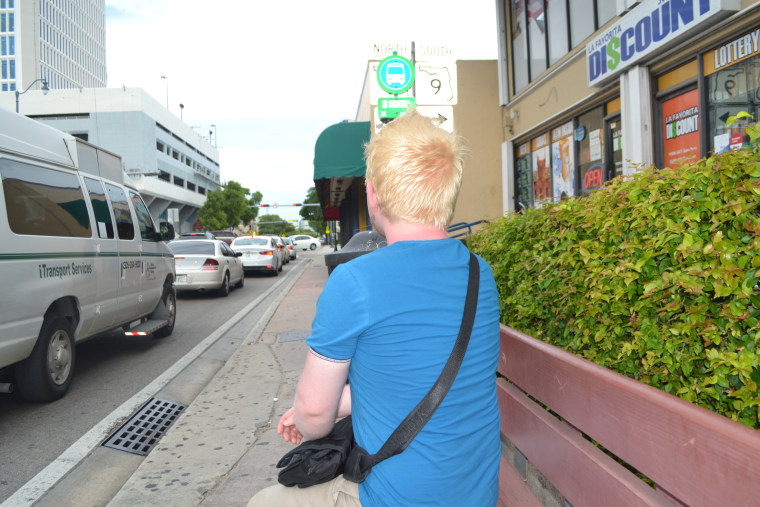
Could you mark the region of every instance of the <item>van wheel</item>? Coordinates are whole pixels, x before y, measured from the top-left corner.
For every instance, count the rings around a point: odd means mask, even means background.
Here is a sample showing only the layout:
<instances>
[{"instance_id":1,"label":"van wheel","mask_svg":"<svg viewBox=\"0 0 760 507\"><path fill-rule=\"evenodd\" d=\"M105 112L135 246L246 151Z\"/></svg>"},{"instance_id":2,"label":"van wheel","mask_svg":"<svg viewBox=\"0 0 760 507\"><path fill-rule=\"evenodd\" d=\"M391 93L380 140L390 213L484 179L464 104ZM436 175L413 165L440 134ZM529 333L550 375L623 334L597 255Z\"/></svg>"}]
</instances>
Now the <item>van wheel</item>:
<instances>
[{"instance_id":1,"label":"van wheel","mask_svg":"<svg viewBox=\"0 0 760 507\"><path fill-rule=\"evenodd\" d=\"M230 290L229 277L229 273L226 273L223 280L222 285L218 291L218 294L222 297L227 297L229 294Z\"/></svg>"},{"instance_id":2,"label":"van wheel","mask_svg":"<svg viewBox=\"0 0 760 507\"><path fill-rule=\"evenodd\" d=\"M176 319L176 293L171 286L165 286L162 300L168 314L167 324L161 328L153 332L152 335L157 338L161 338L166 337L172 334Z\"/></svg>"},{"instance_id":3,"label":"van wheel","mask_svg":"<svg viewBox=\"0 0 760 507\"><path fill-rule=\"evenodd\" d=\"M45 318L38 339L30 356L17 365L15 369L19 392L24 399L34 402L48 402L56 400L64 396L68 389L72 380L75 357L75 346L70 322L65 318L57 314L52 314Z\"/></svg>"}]
</instances>

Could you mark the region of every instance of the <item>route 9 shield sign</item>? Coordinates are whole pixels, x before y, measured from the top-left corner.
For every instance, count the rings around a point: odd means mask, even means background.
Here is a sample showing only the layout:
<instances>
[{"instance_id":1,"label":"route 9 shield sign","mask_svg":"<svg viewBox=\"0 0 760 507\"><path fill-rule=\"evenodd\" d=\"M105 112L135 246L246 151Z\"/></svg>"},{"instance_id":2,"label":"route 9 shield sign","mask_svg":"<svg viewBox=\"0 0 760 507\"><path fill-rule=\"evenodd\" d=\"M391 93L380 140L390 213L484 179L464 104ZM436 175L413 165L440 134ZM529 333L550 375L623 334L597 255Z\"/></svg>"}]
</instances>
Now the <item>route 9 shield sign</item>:
<instances>
[{"instance_id":1,"label":"route 9 shield sign","mask_svg":"<svg viewBox=\"0 0 760 507\"><path fill-rule=\"evenodd\" d=\"M377 71L377 77L378 83L383 90L389 93L398 94L405 92L411 87L414 81L414 68L409 60L401 56L395 54L385 58L381 61Z\"/></svg>"}]
</instances>

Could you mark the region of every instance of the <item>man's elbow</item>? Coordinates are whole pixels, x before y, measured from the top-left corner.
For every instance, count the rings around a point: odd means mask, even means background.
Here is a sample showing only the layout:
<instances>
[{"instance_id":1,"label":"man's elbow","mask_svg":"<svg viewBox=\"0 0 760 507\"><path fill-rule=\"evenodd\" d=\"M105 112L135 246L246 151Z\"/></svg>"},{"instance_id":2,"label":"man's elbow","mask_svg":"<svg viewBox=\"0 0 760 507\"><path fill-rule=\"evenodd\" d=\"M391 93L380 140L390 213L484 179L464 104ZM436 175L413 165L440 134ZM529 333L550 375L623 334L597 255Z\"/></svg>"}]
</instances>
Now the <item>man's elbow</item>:
<instances>
[{"instance_id":1,"label":"man's elbow","mask_svg":"<svg viewBox=\"0 0 760 507\"><path fill-rule=\"evenodd\" d=\"M335 415L328 412L324 408L308 404L302 404L296 403L294 415L296 426L306 440L311 440L322 437L328 434L334 425L335 421Z\"/></svg>"}]
</instances>

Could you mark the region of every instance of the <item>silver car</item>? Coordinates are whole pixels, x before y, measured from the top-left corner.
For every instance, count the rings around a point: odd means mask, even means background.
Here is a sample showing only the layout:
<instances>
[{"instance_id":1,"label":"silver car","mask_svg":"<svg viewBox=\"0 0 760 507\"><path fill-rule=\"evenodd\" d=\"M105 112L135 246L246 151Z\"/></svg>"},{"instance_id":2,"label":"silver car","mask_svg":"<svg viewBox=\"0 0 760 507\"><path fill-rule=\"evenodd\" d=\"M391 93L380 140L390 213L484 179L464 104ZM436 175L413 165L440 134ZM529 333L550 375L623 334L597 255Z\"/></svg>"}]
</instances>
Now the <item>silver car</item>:
<instances>
[{"instance_id":1,"label":"silver car","mask_svg":"<svg viewBox=\"0 0 760 507\"><path fill-rule=\"evenodd\" d=\"M214 290L221 296L225 297L229 294L231 286L244 287L245 276L240 255L233 251L223 240L175 240L167 244L174 254L176 265L176 277L175 286L178 291L201 291Z\"/></svg>"},{"instance_id":2,"label":"silver car","mask_svg":"<svg viewBox=\"0 0 760 507\"><path fill-rule=\"evenodd\" d=\"M271 273L275 276L282 270L283 262L280 250L278 246L277 238L272 236L241 236L234 239L230 246L237 253L243 255L240 257L245 271L263 271Z\"/></svg>"},{"instance_id":3,"label":"silver car","mask_svg":"<svg viewBox=\"0 0 760 507\"><path fill-rule=\"evenodd\" d=\"M295 260L297 257L297 252L293 242L289 237L281 237L284 242L288 251L290 260Z\"/></svg>"}]
</instances>

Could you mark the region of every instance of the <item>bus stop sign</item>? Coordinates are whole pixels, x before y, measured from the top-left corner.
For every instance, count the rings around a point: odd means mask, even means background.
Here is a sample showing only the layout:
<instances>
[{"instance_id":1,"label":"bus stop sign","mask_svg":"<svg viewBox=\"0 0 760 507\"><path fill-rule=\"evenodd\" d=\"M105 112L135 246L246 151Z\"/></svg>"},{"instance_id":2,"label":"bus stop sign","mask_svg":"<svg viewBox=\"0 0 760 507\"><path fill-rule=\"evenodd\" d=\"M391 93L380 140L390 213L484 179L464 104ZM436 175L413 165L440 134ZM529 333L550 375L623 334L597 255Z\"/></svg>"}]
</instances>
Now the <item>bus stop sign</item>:
<instances>
[{"instance_id":1,"label":"bus stop sign","mask_svg":"<svg viewBox=\"0 0 760 507\"><path fill-rule=\"evenodd\" d=\"M380 86L386 92L396 95L404 92L411 88L414 81L414 68L409 60L401 56L394 54L383 59L377 69L377 79Z\"/></svg>"}]
</instances>

